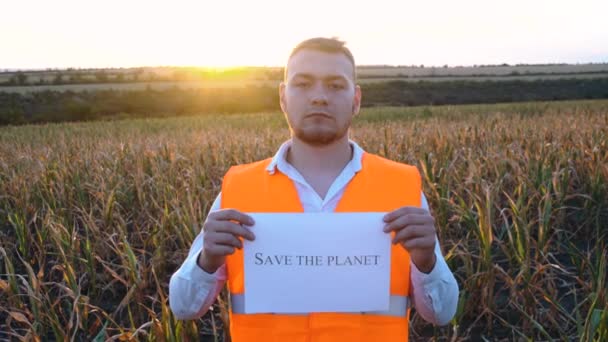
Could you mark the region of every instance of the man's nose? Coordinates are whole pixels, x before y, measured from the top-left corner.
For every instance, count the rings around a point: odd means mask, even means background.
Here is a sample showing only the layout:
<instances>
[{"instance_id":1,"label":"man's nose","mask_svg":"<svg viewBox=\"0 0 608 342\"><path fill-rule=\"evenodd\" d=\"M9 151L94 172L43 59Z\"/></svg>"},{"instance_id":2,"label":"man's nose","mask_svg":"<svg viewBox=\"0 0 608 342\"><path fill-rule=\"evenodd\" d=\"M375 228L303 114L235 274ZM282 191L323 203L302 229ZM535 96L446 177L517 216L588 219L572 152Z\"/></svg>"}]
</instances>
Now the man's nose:
<instances>
[{"instance_id":1,"label":"man's nose","mask_svg":"<svg viewBox=\"0 0 608 342\"><path fill-rule=\"evenodd\" d=\"M322 84L320 85L315 85L312 90L311 97L311 101L313 105L327 105L328 101L328 99L324 88Z\"/></svg>"}]
</instances>

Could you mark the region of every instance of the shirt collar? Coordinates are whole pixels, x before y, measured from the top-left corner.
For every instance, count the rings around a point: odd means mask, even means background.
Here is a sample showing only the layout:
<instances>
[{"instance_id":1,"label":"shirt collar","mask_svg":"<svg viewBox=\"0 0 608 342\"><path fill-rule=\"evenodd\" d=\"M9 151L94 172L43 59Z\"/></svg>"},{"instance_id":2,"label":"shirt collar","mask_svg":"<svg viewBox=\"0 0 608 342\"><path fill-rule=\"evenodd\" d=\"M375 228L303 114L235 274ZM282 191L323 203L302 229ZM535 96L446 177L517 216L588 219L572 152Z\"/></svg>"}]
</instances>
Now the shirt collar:
<instances>
[{"instance_id":1,"label":"shirt collar","mask_svg":"<svg viewBox=\"0 0 608 342\"><path fill-rule=\"evenodd\" d=\"M275 173L277 169L281 170L286 168L281 166L288 165L286 158L286 154L289 148L292 144L292 140L290 139L282 144L274 156L269 164L266 169L270 175ZM350 167L354 173L359 172L362 167L362 158L364 151L357 143L349 139L349 143L353 149L353 157L349 162L346 167Z\"/></svg>"}]
</instances>

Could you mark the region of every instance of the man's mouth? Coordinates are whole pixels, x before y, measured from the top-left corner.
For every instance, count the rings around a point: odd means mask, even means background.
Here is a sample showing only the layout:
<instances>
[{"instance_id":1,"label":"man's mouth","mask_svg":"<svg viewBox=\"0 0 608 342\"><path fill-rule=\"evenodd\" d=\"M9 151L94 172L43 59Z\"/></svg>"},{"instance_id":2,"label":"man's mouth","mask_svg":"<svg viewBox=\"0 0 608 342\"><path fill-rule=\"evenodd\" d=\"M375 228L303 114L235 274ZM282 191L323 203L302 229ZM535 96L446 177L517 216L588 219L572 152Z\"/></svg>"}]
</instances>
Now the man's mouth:
<instances>
[{"instance_id":1,"label":"man's mouth","mask_svg":"<svg viewBox=\"0 0 608 342\"><path fill-rule=\"evenodd\" d=\"M308 114L307 113L306 117L323 117L331 119L332 117L332 116L324 112L312 112Z\"/></svg>"}]
</instances>

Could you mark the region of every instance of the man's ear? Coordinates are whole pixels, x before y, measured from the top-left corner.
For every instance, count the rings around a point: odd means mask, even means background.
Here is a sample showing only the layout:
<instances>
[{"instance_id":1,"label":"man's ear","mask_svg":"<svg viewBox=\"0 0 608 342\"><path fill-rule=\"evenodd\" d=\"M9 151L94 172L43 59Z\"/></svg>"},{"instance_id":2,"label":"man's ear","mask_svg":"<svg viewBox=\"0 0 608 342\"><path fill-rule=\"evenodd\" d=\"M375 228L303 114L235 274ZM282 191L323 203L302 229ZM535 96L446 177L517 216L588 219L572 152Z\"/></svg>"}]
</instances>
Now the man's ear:
<instances>
[{"instance_id":1,"label":"man's ear","mask_svg":"<svg viewBox=\"0 0 608 342\"><path fill-rule=\"evenodd\" d=\"M355 116L359 113L361 104L361 99L362 95L360 86L356 84L355 89L355 95L353 99L353 104L352 108L353 116Z\"/></svg>"},{"instance_id":2,"label":"man's ear","mask_svg":"<svg viewBox=\"0 0 608 342\"><path fill-rule=\"evenodd\" d=\"M286 113L286 106L285 91L286 83L283 81L282 81L279 86L279 97L281 110L285 113Z\"/></svg>"}]
</instances>

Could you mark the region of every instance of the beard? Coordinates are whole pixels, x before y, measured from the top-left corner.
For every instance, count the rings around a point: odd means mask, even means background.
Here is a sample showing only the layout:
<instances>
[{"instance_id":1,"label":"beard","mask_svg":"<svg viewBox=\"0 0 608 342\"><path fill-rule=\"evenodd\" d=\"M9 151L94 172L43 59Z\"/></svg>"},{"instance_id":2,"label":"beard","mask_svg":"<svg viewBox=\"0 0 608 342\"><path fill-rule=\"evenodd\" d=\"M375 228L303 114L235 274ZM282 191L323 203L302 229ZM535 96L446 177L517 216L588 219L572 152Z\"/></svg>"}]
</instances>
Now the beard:
<instances>
[{"instance_id":1,"label":"beard","mask_svg":"<svg viewBox=\"0 0 608 342\"><path fill-rule=\"evenodd\" d=\"M342 125L340 125L334 120L329 124L315 123L307 125L303 124L299 125L294 125L290 123L290 127L293 135L300 140L309 145L314 146L324 146L329 145L343 138L348 134L348 130L350 126L351 120L349 120ZM320 119L324 121L329 119ZM312 119L304 119L308 121Z\"/></svg>"}]
</instances>

